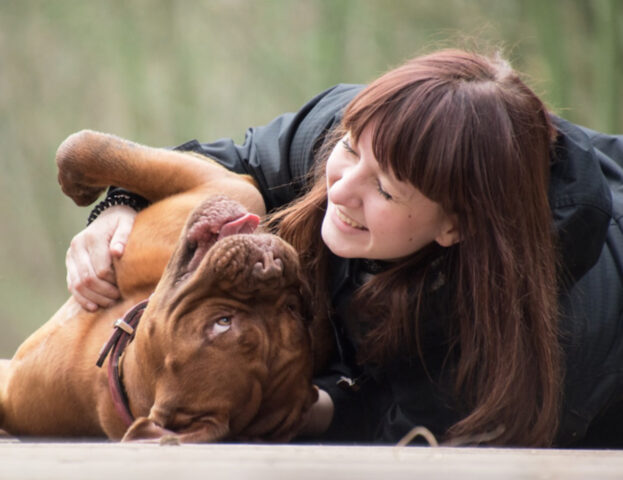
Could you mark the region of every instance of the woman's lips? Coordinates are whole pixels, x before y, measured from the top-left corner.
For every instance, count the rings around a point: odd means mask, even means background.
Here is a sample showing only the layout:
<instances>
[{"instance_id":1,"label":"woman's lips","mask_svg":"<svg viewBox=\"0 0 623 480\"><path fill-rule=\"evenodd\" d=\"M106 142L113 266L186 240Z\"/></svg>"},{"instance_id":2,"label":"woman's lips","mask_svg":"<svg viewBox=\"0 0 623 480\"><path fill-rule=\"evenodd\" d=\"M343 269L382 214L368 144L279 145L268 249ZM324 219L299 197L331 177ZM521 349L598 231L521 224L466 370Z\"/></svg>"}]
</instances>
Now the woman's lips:
<instances>
[{"instance_id":1,"label":"woman's lips","mask_svg":"<svg viewBox=\"0 0 623 480\"><path fill-rule=\"evenodd\" d=\"M358 223L349 217L345 214L337 207L335 207L336 216L337 216L339 220L351 227L361 230L367 230L364 226Z\"/></svg>"}]
</instances>

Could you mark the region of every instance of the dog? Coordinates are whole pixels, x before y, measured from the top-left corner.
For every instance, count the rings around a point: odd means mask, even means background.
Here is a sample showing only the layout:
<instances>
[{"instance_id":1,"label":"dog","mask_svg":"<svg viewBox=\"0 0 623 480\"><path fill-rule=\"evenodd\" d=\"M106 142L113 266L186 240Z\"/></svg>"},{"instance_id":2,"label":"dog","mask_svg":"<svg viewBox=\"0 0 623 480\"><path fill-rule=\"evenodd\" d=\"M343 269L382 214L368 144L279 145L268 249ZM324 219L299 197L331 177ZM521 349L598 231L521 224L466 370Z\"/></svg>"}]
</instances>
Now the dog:
<instances>
[{"instance_id":1,"label":"dog","mask_svg":"<svg viewBox=\"0 0 623 480\"><path fill-rule=\"evenodd\" d=\"M15 436L50 437L107 437L114 440L133 441L215 442L224 440L287 441L296 435L310 406L318 397L311 381L313 367L307 313L308 290L294 248L274 235L254 232L265 207L261 196L250 177L235 174L206 158L175 151L146 147L111 135L86 130L69 136L59 147L56 158L62 190L81 207L93 203L108 185L123 187L148 199L152 204L138 214L123 256L114 263L121 299L114 306L91 313L84 310L71 297L54 316L21 345L12 359L0 362L0 428ZM108 369L96 367L108 361Z\"/></svg>"}]
</instances>

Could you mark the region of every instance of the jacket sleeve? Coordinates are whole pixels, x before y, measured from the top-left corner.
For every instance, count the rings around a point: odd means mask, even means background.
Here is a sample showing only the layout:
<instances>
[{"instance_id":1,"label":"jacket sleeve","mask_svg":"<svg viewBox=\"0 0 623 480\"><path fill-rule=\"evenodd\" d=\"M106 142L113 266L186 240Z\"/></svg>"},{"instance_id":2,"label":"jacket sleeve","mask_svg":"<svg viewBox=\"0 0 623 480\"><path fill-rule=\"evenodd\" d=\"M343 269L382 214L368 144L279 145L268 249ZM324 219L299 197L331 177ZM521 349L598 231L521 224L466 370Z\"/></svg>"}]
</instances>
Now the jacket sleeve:
<instances>
[{"instance_id":1,"label":"jacket sleeve","mask_svg":"<svg viewBox=\"0 0 623 480\"><path fill-rule=\"evenodd\" d=\"M322 375L314 378L314 384L319 388L326 391L330 396L334 406L334 411L332 420L328 430L323 435L323 440L339 442L357 440L355 441L372 442L373 436L370 425L375 423L370 418L376 419L377 415L370 415L366 407L366 402L368 395L367 388L362 391L358 379L354 378L351 368L343 362L337 360L328 367Z\"/></svg>"},{"instance_id":2,"label":"jacket sleeve","mask_svg":"<svg viewBox=\"0 0 623 480\"><path fill-rule=\"evenodd\" d=\"M341 84L327 90L306 103L298 112L281 115L265 126L248 129L244 142L239 146L230 139L223 139L208 143L201 143L196 140L192 140L175 148L182 151L191 151L205 155L217 161L227 168L238 173L251 175L257 182L269 211L288 203L300 194L305 185L305 177L314 162L314 155L324 139L326 132L339 123L344 108L362 87L358 85Z\"/></svg>"}]
</instances>

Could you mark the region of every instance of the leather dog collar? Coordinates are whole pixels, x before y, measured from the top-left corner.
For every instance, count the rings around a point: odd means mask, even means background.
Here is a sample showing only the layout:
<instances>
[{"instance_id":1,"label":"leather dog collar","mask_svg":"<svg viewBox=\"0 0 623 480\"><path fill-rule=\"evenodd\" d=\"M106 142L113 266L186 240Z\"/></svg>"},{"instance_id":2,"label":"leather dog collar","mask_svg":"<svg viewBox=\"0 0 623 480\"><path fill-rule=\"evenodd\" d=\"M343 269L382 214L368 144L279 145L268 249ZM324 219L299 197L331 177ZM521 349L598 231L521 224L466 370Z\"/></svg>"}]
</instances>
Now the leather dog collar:
<instances>
[{"instance_id":1,"label":"leather dog collar","mask_svg":"<svg viewBox=\"0 0 623 480\"><path fill-rule=\"evenodd\" d=\"M127 345L133 340L134 336L135 330L148 303L148 300L144 300L128 310L122 318L117 319L113 325L114 331L110 338L104 345L100 351L96 365L100 368L110 352L108 367L108 383L109 389L114 406L117 412L128 428L133 423L134 418L130 409L126 391L123 385L119 369L120 359Z\"/></svg>"}]
</instances>

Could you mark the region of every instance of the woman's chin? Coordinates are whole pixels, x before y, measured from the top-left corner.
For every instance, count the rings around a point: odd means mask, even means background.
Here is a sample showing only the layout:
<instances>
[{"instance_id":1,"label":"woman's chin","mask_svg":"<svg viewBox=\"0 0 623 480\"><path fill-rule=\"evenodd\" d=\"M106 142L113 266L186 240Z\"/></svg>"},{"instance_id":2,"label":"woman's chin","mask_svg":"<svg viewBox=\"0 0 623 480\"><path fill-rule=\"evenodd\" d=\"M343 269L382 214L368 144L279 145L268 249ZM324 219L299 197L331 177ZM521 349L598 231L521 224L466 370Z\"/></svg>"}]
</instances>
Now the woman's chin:
<instances>
[{"instance_id":1,"label":"woman's chin","mask_svg":"<svg viewBox=\"0 0 623 480\"><path fill-rule=\"evenodd\" d=\"M362 256L363 252L353 246L335 227L330 220L325 217L325 219L322 224L321 233L322 240L329 250L336 255L343 258L358 258Z\"/></svg>"}]
</instances>

